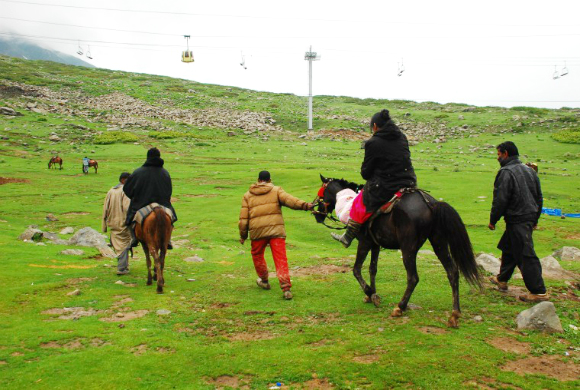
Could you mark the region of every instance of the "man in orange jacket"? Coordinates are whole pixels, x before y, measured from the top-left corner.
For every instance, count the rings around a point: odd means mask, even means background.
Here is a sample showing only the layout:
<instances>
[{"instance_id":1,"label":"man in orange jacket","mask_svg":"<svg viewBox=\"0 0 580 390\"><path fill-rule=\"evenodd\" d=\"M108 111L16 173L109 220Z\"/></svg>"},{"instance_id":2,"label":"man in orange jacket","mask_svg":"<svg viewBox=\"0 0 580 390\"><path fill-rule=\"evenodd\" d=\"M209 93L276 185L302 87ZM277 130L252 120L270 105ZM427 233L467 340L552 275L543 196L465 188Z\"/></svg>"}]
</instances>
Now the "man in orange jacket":
<instances>
[{"instance_id":1,"label":"man in orange jacket","mask_svg":"<svg viewBox=\"0 0 580 390\"><path fill-rule=\"evenodd\" d=\"M292 299L291 287L285 245L286 234L282 215L281 206L285 206L297 210L309 210L313 209L313 204L305 202L288 194L280 187L272 185L269 171L260 171L257 183L253 184L243 197L239 221L240 243L243 244L250 235L252 257L256 271L259 277L256 282L259 287L269 290L268 271L264 256L265 248L269 244L271 248L277 275L285 299Z\"/></svg>"}]
</instances>

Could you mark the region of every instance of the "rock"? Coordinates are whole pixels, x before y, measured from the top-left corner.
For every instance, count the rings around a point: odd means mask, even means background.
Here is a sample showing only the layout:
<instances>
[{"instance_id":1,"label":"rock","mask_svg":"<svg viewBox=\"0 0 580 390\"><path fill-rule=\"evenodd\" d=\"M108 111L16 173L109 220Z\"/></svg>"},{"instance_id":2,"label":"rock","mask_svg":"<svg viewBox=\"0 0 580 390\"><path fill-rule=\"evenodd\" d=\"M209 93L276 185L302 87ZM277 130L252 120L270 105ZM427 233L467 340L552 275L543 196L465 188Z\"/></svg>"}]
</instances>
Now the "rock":
<instances>
[{"instance_id":1,"label":"rock","mask_svg":"<svg viewBox=\"0 0 580 390\"><path fill-rule=\"evenodd\" d=\"M74 229L71 227L66 227L60 231L59 234L65 235L68 234L72 234L74 233Z\"/></svg>"},{"instance_id":2,"label":"rock","mask_svg":"<svg viewBox=\"0 0 580 390\"><path fill-rule=\"evenodd\" d=\"M50 213L46 215L46 220L50 222L58 221L58 219L54 214Z\"/></svg>"},{"instance_id":3,"label":"rock","mask_svg":"<svg viewBox=\"0 0 580 390\"><path fill-rule=\"evenodd\" d=\"M478 315L476 316L472 319L476 322L483 322L483 320L482 316Z\"/></svg>"},{"instance_id":4,"label":"rock","mask_svg":"<svg viewBox=\"0 0 580 390\"><path fill-rule=\"evenodd\" d=\"M205 262L203 261L205 260L197 255L193 255L195 256L189 257L184 259L184 261L189 262Z\"/></svg>"},{"instance_id":5,"label":"rock","mask_svg":"<svg viewBox=\"0 0 580 390\"><path fill-rule=\"evenodd\" d=\"M74 235L69 241L71 245L87 246L92 247L97 247L97 248L106 246L106 237L95 230L89 227L85 227L76 232Z\"/></svg>"},{"instance_id":6,"label":"rock","mask_svg":"<svg viewBox=\"0 0 580 390\"><path fill-rule=\"evenodd\" d=\"M555 311L555 305L551 302L542 302L518 314L516 321L518 330L526 329L537 330L545 332L553 332L562 333L563 329L560 321Z\"/></svg>"},{"instance_id":7,"label":"rock","mask_svg":"<svg viewBox=\"0 0 580 390\"><path fill-rule=\"evenodd\" d=\"M463 115L458 115L458 120L464 120L465 119Z\"/></svg>"},{"instance_id":8,"label":"rock","mask_svg":"<svg viewBox=\"0 0 580 390\"><path fill-rule=\"evenodd\" d=\"M576 275L572 272L563 269L557 259L552 256L548 256L541 259L540 260L542 267L542 273L543 277L551 279L560 280L572 280L576 278Z\"/></svg>"},{"instance_id":9,"label":"rock","mask_svg":"<svg viewBox=\"0 0 580 390\"><path fill-rule=\"evenodd\" d=\"M61 141L61 138L56 135L51 135L50 137L49 135L49 140L53 142L57 142Z\"/></svg>"},{"instance_id":10,"label":"rock","mask_svg":"<svg viewBox=\"0 0 580 390\"><path fill-rule=\"evenodd\" d=\"M17 116L22 116L24 115L20 113L15 111L14 109L7 107L0 107L0 115Z\"/></svg>"},{"instance_id":11,"label":"rock","mask_svg":"<svg viewBox=\"0 0 580 390\"><path fill-rule=\"evenodd\" d=\"M43 232L40 230L36 228L29 226L18 238L19 240L26 241L33 241L33 237L37 236L37 240L38 242L38 237L42 238L42 236Z\"/></svg>"},{"instance_id":12,"label":"rock","mask_svg":"<svg viewBox=\"0 0 580 390\"><path fill-rule=\"evenodd\" d=\"M77 296L81 294L81 291L79 289L75 289L75 290L66 294L68 296Z\"/></svg>"},{"instance_id":13,"label":"rock","mask_svg":"<svg viewBox=\"0 0 580 390\"><path fill-rule=\"evenodd\" d=\"M85 252L83 250L79 249L68 249L61 251L60 254L67 255L73 255L80 256L85 254Z\"/></svg>"},{"instance_id":14,"label":"rock","mask_svg":"<svg viewBox=\"0 0 580 390\"><path fill-rule=\"evenodd\" d=\"M97 247L97 248L102 256L105 257L112 258L116 258L117 256L113 250L108 246L104 245L106 246L101 246Z\"/></svg>"},{"instance_id":15,"label":"rock","mask_svg":"<svg viewBox=\"0 0 580 390\"><path fill-rule=\"evenodd\" d=\"M167 315L171 313L172 312L166 309L160 309L159 311L158 309L156 313L159 315Z\"/></svg>"},{"instance_id":16,"label":"rock","mask_svg":"<svg viewBox=\"0 0 580 390\"><path fill-rule=\"evenodd\" d=\"M60 239L58 235L58 234L50 232L43 232L42 236L46 239L52 241L58 240Z\"/></svg>"},{"instance_id":17,"label":"rock","mask_svg":"<svg viewBox=\"0 0 580 390\"><path fill-rule=\"evenodd\" d=\"M496 276L499 272L501 261L493 256L488 254L480 254L476 259L477 265L482 267L486 271Z\"/></svg>"},{"instance_id":18,"label":"rock","mask_svg":"<svg viewBox=\"0 0 580 390\"><path fill-rule=\"evenodd\" d=\"M117 280L119 281L115 282L115 284L120 285L124 285L125 283L121 280Z\"/></svg>"},{"instance_id":19,"label":"rock","mask_svg":"<svg viewBox=\"0 0 580 390\"><path fill-rule=\"evenodd\" d=\"M560 260L565 261L580 261L580 249L573 247L564 246L564 247L556 251L552 254L552 256Z\"/></svg>"},{"instance_id":20,"label":"rock","mask_svg":"<svg viewBox=\"0 0 580 390\"><path fill-rule=\"evenodd\" d=\"M236 136L236 133L232 131L229 131L227 134L228 137L231 137Z\"/></svg>"}]
</instances>

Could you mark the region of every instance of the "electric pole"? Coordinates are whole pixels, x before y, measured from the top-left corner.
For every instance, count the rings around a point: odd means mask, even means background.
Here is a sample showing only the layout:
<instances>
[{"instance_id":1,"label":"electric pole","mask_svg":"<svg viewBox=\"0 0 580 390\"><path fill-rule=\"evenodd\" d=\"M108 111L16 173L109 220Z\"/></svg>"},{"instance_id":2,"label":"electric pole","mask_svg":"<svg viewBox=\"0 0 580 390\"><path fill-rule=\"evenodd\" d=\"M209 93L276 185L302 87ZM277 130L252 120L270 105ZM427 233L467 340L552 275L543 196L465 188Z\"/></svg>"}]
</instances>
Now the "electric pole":
<instances>
[{"instance_id":1,"label":"electric pole","mask_svg":"<svg viewBox=\"0 0 580 390\"><path fill-rule=\"evenodd\" d=\"M308 115L308 130L312 130L312 73L312 61L320 60L320 56L315 52L312 51L312 46L310 46L310 51L305 53L305 60L309 61L309 92Z\"/></svg>"}]
</instances>

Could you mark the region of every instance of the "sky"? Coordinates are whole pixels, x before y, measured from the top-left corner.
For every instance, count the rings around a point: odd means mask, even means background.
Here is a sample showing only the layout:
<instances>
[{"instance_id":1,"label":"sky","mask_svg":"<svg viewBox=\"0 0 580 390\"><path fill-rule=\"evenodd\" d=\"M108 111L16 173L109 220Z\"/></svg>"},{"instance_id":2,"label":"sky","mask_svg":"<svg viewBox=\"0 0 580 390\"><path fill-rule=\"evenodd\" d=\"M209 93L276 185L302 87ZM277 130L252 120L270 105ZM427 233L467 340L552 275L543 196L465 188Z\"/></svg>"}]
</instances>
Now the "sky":
<instances>
[{"instance_id":1,"label":"sky","mask_svg":"<svg viewBox=\"0 0 580 390\"><path fill-rule=\"evenodd\" d=\"M234 86L256 90L308 96L308 64L303 55L311 48L320 55L320 60L313 62L313 94L389 99L463 103L482 106L580 107L580 1L492 0L485 1L409 0L405 1L281 0L258 1L224 0L198 1L102 0L98 2L85 0L0 0L0 36L27 39L42 46L77 56L98 67L140 73L164 75L207 83ZM184 35L190 35L189 47L195 57L195 63L181 63L181 52L187 48ZM84 55L75 54L81 46ZM85 57L88 49L93 59ZM239 64L245 59L245 68Z\"/></svg>"}]
</instances>

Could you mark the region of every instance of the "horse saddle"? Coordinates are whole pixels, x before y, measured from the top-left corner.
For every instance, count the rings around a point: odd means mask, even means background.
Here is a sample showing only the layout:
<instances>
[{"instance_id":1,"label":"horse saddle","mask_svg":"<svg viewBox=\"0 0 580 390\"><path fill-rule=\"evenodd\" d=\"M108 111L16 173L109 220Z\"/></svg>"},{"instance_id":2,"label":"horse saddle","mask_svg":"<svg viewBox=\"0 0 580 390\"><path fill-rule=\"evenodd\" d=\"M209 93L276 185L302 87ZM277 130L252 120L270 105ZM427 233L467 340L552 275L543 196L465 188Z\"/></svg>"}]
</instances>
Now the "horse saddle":
<instances>
[{"instance_id":1,"label":"horse saddle","mask_svg":"<svg viewBox=\"0 0 580 390\"><path fill-rule=\"evenodd\" d=\"M171 209L168 208L157 203L152 203L138 210L133 220L139 224L142 224L149 214L156 208L162 208L165 212L170 218L173 224L175 220L174 214Z\"/></svg>"}]
</instances>

